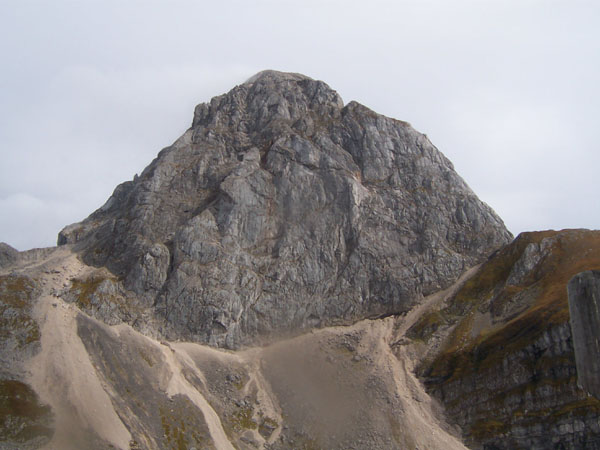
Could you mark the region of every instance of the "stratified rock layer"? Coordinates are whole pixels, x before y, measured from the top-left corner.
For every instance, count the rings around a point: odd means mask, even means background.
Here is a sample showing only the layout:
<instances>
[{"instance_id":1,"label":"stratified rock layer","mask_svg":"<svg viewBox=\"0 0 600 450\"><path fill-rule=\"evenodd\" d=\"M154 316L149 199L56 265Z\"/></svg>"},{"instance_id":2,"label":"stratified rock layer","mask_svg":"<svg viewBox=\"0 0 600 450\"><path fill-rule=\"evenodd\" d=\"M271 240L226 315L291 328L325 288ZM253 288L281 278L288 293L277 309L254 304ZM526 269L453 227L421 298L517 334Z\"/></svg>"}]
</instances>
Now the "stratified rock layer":
<instances>
[{"instance_id":1,"label":"stratified rock layer","mask_svg":"<svg viewBox=\"0 0 600 450\"><path fill-rule=\"evenodd\" d=\"M600 399L600 272L594 271L587 271L578 274L570 280L568 285L570 320L577 366L578 384L584 389Z\"/></svg>"},{"instance_id":2,"label":"stratified rock layer","mask_svg":"<svg viewBox=\"0 0 600 450\"><path fill-rule=\"evenodd\" d=\"M475 449L600 449L600 401L578 386L579 363L575 359L578 337L571 330L566 286L570 279L579 272L600 269L600 231L578 230L564 230L521 234L482 265L478 272L444 305L427 313L409 331L409 336L428 343L429 354L418 369L429 391L444 404L449 417L462 428L466 445ZM586 332L586 336L597 333L597 328Z\"/></svg>"},{"instance_id":3,"label":"stratified rock layer","mask_svg":"<svg viewBox=\"0 0 600 450\"><path fill-rule=\"evenodd\" d=\"M196 109L192 127L170 147L163 150L138 178L118 186L108 202L83 222L66 227L59 236L59 244L76 243L86 263L107 267L153 311L159 333L170 338L190 339L218 346L235 347L279 335L332 324L350 323L362 318L405 312L425 295L449 286L460 274L512 238L500 219L472 193L447 160L425 137L406 123L381 116L354 101L345 106L338 94L323 83L301 75L266 71ZM133 312L128 322L137 322Z\"/></svg>"}]
</instances>

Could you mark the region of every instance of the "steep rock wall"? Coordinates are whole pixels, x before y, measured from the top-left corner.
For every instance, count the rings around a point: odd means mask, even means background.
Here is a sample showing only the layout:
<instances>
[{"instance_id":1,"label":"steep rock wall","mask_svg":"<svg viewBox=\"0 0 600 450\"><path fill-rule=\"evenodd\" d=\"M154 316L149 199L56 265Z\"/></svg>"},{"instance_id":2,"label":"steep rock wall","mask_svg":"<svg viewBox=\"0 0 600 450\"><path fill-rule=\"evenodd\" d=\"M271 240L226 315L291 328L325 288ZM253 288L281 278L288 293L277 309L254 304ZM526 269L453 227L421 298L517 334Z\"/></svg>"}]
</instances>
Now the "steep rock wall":
<instances>
[{"instance_id":1,"label":"steep rock wall","mask_svg":"<svg viewBox=\"0 0 600 450\"><path fill-rule=\"evenodd\" d=\"M570 280L568 286L570 321L577 366L578 384L589 393L593 394L596 398L600 398L600 272L594 271L587 271L578 274Z\"/></svg>"}]
</instances>

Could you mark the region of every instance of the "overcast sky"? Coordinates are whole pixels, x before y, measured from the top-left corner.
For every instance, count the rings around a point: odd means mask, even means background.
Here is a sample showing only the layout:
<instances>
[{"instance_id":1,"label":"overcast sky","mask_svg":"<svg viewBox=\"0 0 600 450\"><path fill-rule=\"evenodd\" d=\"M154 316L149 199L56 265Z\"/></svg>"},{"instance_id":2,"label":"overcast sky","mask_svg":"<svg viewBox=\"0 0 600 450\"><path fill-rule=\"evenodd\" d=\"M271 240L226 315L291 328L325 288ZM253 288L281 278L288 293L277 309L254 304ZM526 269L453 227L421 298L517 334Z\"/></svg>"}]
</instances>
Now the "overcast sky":
<instances>
[{"instance_id":1,"label":"overcast sky","mask_svg":"<svg viewBox=\"0 0 600 450\"><path fill-rule=\"evenodd\" d=\"M346 103L354 99L380 113L410 122L448 157L478 196L496 210L515 235L522 231L579 227L600 228L600 205L598 188L600 125L600 1L372 1L281 1L132 1L0 0L0 154L0 239L21 250L55 244L58 231L67 224L83 219L106 201L116 185L133 177L190 126L195 105L227 91L263 68L299 72L324 81L339 92Z\"/></svg>"}]
</instances>

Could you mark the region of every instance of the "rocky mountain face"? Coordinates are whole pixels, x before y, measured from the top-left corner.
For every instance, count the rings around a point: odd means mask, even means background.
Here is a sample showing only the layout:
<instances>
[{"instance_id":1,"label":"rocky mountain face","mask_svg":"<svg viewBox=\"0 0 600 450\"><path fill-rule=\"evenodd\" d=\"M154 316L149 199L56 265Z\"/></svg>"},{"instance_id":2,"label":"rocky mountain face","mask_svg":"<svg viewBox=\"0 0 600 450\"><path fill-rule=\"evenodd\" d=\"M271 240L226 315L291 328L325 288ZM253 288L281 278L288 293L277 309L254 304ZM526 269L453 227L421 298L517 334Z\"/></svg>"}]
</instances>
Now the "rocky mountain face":
<instances>
[{"instance_id":1,"label":"rocky mountain face","mask_svg":"<svg viewBox=\"0 0 600 450\"><path fill-rule=\"evenodd\" d=\"M588 380L597 365L595 361L586 358L596 356L597 343L589 337L597 336L600 323L592 314L586 317L588 327L571 329L567 285L578 272L600 269L600 231L567 230L559 232L524 233L482 265L478 272L444 304L429 310L408 332L409 337L421 342L425 355L418 369L428 391L443 403L449 415L462 428L466 444L474 448L505 449L523 448L534 449L600 449L600 400L581 387L578 379ZM579 289L572 288L577 303L583 312L593 305L600 292L588 285L586 295ZM590 347L576 360L574 338L583 335L576 342L594 341L594 348Z\"/></svg>"},{"instance_id":2,"label":"rocky mountain face","mask_svg":"<svg viewBox=\"0 0 600 450\"><path fill-rule=\"evenodd\" d=\"M59 247L19 252L0 242L0 449L175 449L329 449L600 449L600 400L596 397L597 359L600 231L571 230L524 233L513 240L498 217L478 200L427 138L405 123L383 117L354 102L346 104L325 84L298 74L263 72L226 94L196 108L192 127L134 180L120 185L106 204L82 222L68 226L59 234Z\"/></svg>"},{"instance_id":3,"label":"rocky mountain face","mask_svg":"<svg viewBox=\"0 0 600 450\"><path fill-rule=\"evenodd\" d=\"M110 310L90 309L108 324L122 320L140 324L167 338L191 340L229 349L332 324L349 324L363 318L405 313L424 296L449 286L463 272L512 238L500 219L472 193L443 155L428 140L409 125L377 114L355 102L344 105L338 94L322 82L301 75L264 71L227 93L195 108L192 127L170 147L163 150L138 178L120 185L106 204L81 223L68 226L60 234L58 244L75 244L86 264L109 269L114 286L105 288L132 292L137 299Z\"/></svg>"}]
</instances>

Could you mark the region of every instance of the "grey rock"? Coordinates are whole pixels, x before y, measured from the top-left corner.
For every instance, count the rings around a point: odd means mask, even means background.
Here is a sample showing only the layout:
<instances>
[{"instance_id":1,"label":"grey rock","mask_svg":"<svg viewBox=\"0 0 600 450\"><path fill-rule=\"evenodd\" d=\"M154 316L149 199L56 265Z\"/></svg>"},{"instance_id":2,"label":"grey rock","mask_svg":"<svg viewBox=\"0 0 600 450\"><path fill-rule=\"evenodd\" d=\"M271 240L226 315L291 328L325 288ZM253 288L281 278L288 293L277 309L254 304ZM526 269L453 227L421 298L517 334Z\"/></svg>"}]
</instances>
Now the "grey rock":
<instances>
[{"instance_id":1,"label":"grey rock","mask_svg":"<svg viewBox=\"0 0 600 450\"><path fill-rule=\"evenodd\" d=\"M19 256L19 251L15 249L9 245L3 242L0 242L0 268L8 267L18 262Z\"/></svg>"},{"instance_id":2,"label":"grey rock","mask_svg":"<svg viewBox=\"0 0 600 450\"><path fill-rule=\"evenodd\" d=\"M539 243L533 242L528 244L520 257L512 268L506 284L515 286L523 283L528 275L530 275L533 270L549 252L553 243L555 242L555 238L545 238Z\"/></svg>"},{"instance_id":3,"label":"grey rock","mask_svg":"<svg viewBox=\"0 0 600 450\"><path fill-rule=\"evenodd\" d=\"M196 108L191 129L158 156L135 180L119 185L107 203L82 222L68 226L59 234L59 244L74 244L87 264L106 267L122 280L126 288L145 298L165 336L208 343L216 346L237 347L320 326L351 323L359 319L406 312L424 296L449 286L463 270L485 259L492 252L513 238L493 211L479 200L454 170L452 165L426 138L407 123L384 117L357 103L344 104L338 94L322 82L301 75L267 71Z\"/></svg>"},{"instance_id":4,"label":"grey rock","mask_svg":"<svg viewBox=\"0 0 600 450\"><path fill-rule=\"evenodd\" d=\"M570 319L577 370L578 385L596 397L600 399L600 271L585 271L574 276L568 283L568 291Z\"/></svg>"}]
</instances>

